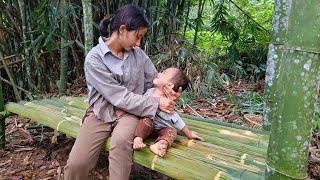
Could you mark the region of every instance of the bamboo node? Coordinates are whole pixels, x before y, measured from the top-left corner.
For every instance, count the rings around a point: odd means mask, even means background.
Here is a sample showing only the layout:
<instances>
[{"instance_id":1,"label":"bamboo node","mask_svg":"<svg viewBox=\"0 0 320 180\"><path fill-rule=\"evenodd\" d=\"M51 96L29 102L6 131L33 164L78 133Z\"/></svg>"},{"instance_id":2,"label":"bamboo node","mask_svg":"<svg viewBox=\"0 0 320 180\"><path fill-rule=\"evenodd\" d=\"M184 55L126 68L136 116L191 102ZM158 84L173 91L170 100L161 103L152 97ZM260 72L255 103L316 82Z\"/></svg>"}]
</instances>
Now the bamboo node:
<instances>
[{"instance_id":1,"label":"bamboo node","mask_svg":"<svg viewBox=\"0 0 320 180\"><path fill-rule=\"evenodd\" d=\"M221 175L223 172L221 171L219 171L214 178L214 180L219 180Z\"/></svg>"},{"instance_id":2,"label":"bamboo node","mask_svg":"<svg viewBox=\"0 0 320 180\"><path fill-rule=\"evenodd\" d=\"M240 163L243 164L244 164L246 157L247 159L248 153L247 155L246 153L242 155L241 158L241 159Z\"/></svg>"},{"instance_id":3,"label":"bamboo node","mask_svg":"<svg viewBox=\"0 0 320 180\"><path fill-rule=\"evenodd\" d=\"M57 131L59 131L59 127L61 124L62 123L66 121L70 121L67 119L60 121L57 126Z\"/></svg>"},{"instance_id":4,"label":"bamboo node","mask_svg":"<svg viewBox=\"0 0 320 180\"><path fill-rule=\"evenodd\" d=\"M214 155L210 154L207 156L207 159L212 161L213 159L214 161Z\"/></svg>"},{"instance_id":5,"label":"bamboo node","mask_svg":"<svg viewBox=\"0 0 320 180\"><path fill-rule=\"evenodd\" d=\"M154 169L154 167L158 157L158 155L155 155L152 161L151 168L153 171Z\"/></svg>"},{"instance_id":6,"label":"bamboo node","mask_svg":"<svg viewBox=\"0 0 320 180\"><path fill-rule=\"evenodd\" d=\"M192 139L188 141L187 146L188 147L190 147L194 145L195 143L193 139Z\"/></svg>"}]
</instances>

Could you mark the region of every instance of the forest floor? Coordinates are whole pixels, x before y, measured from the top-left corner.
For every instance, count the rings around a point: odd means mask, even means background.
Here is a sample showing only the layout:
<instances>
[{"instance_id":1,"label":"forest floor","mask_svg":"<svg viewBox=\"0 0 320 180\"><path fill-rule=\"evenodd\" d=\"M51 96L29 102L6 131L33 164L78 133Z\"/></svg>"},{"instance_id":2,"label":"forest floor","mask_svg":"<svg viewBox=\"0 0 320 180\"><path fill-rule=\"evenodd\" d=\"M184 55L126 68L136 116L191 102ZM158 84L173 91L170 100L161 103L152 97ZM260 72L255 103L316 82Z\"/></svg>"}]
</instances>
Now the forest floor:
<instances>
[{"instance_id":1,"label":"forest floor","mask_svg":"<svg viewBox=\"0 0 320 180\"><path fill-rule=\"evenodd\" d=\"M22 117L16 116L12 116L6 119L6 146L5 150L0 151L0 180L18 180L39 179L43 180L56 179L63 179L63 169L75 139L64 136L59 137L58 141L52 139L54 133L52 129L39 127L36 123ZM248 92L254 92L259 95L263 93L263 82L259 82L252 84L242 81L231 83L226 90L220 93L211 99L200 99L193 101L192 106L179 109L177 111L187 114L191 114L196 115L194 111L202 116L207 118L231 123L242 124L242 117L237 109L241 107L230 98L244 95ZM319 134L314 133L312 139L312 144L310 148L309 173L308 179L320 179L320 139ZM173 179L166 176L134 163L130 179L148 180L152 179L159 180ZM107 162L108 153L103 151L95 169L90 172L90 179L108 179L108 160ZM85 85L79 83L68 89L68 94L77 95L85 95Z\"/></svg>"}]
</instances>

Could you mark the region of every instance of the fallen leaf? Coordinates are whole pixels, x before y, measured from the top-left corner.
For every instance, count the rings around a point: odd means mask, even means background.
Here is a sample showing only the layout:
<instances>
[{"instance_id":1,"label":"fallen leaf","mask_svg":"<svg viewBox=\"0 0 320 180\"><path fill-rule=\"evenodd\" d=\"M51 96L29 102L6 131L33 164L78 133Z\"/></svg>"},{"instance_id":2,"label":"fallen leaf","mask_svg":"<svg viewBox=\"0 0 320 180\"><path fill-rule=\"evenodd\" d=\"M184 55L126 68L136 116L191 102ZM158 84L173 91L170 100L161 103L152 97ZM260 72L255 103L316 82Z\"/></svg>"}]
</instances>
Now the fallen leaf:
<instances>
[{"instance_id":1,"label":"fallen leaf","mask_svg":"<svg viewBox=\"0 0 320 180\"><path fill-rule=\"evenodd\" d=\"M55 173L56 171L56 169L49 169L51 170L47 171L46 175L47 173L47 175L51 175Z\"/></svg>"},{"instance_id":2,"label":"fallen leaf","mask_svg":"<svg viewBox=\"0 0 320 180\"><path fill-rule=\"evenodd\" d=\"M23 148L16 149L13 151L18 152L25 151L29 151L34 149L34 147L27 147Z\"/></svg>"}]
</instances>

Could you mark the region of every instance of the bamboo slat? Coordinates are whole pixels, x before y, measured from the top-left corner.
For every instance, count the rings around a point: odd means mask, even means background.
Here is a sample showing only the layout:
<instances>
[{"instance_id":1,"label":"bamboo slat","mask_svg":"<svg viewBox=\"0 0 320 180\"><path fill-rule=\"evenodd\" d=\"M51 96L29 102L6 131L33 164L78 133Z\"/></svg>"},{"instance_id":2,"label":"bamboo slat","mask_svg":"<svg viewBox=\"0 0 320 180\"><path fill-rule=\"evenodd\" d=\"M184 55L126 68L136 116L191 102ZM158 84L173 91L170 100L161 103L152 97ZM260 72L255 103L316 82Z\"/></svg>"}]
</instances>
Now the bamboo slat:
<instances>
[{"instance_id":1,"label":"bamboo slat","mask_svg":"<svg viewBox=\"0 0 320 180\"><path fill-rule=\"evenodd\" d=\"M268 135L263 132L250 131L250 129L246 129L227 127L220 124L216 124L203 121L199 121L187 118L183 118L190 129L198 133L205 138L206 142L202 142L186 139L185 137L179 136L163 158L156 156L147 148L141 151L134 151L133 160L142 165L177 179L264 179L264 173L267 141ZM50 99L36 100L31 102L9 103L5 106L7 111L24 116L73 137L77 136L82 117L88 104L86 98L78 97L62 97ZM153 139L148 139L146 142L148 146L153 143ZM106 144L106 150L109 146L109 138Z\"/></svg>"}]
</instances>

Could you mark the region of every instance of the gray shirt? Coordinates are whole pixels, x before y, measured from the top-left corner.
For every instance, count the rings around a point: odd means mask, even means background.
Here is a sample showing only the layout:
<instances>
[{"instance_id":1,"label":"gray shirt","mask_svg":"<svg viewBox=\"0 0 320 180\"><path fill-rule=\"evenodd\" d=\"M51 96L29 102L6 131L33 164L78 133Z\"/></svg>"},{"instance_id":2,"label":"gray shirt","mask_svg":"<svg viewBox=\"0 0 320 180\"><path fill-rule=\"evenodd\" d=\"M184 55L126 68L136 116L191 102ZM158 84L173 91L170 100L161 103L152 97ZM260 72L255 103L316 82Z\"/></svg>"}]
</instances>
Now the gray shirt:
<instances>
[{"instance_id":1,"label":"gray shirt","mask_svg":"<svg viewBox=\"0 0 320 180\"><path fill-rule=\"evenodd\" d=\"M100 37L99 40L99 44L92 48L86 56L84 67L88 91L89 106L93 106L93 111L98 118L106 122L112 122L116 120L114 108L117 107L127 112L138 116L147 117L154 119L159 103L159 98L147 96L144 96L143 93L152 86L152 82L157 74L157 71L149 58L139 47L135 47L133 50L125 52L123 60L120 59L112 54L110 50L105 43L106 38ZM120 67L124 70L119 72L119 66L114 64L118 61L123 61L123 62Z\"/></svg>"},{"instance_id":2,"label":"gray shirt","mask_svg":"<svg viewBox=\"0 0 320 180\"><path fill-rule=\"evenodd\" d=\"M155 130L159 130L169 126L169 127L173 127L179 130L180 130L185 127L186 124L185 123L181 118L176 112L171 113L173 114L168 114L161 111L158 113L157 113L153 121L154 127ZM150 95L154 92L155 88L151 88L144 94L146 95Z\"/></svg>"}]
</instances>

